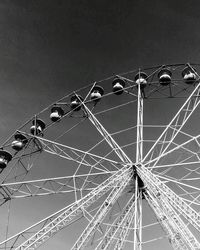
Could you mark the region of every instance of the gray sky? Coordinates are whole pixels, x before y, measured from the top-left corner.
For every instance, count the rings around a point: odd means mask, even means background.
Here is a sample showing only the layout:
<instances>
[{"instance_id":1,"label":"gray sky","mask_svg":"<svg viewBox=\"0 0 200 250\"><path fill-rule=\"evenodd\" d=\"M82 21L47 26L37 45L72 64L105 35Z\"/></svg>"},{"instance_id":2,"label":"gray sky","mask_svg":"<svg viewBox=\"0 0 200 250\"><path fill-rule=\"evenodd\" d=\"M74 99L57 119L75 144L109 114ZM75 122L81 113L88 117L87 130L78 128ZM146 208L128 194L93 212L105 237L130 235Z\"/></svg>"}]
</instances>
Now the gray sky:
<instances>
[{"instance_id":1,"label":"gray sky","mask_svg":"<svg viewBox=\"0 0 200 250\"><path fill-rule=\"evenodd\" d=\"M120 72L124 72L136 68L170 63L199 62L200 52L200 20L199 13L200 1L144 0L105 1L91 0L65 0L49 1L39 0L0 0L0 73L1 77L0 108L1 119L0 124L0 140L2 144L6 138L25 121L49 104L71 91L95 81ZM63 249L65 233L61 238L50 248L50 245L43 249L55 249L57 243L57 249ZM45 207L48 202L44 199L37 202L34 208L39 210L41 206ZM63 197L59 197L56 202L64 205ZM54 207L48 211L49 213L54 211ZM37 222L37 217L32 219Z\"/></svg>"},{"instance_id":2,"label":"gray sky","mask_svg":"<svg viewBox=\"0 0 200 250\"><path fill-rule=\"evenodd\" d=\"M6 1L2 0L0 4L0 43L1 83L3 87L0 94L1 106L1 120L0 125L1 141L22 122L52 101L71 91L92 81L101 79L113 74L140 67L177 62L198 62L199 54L199 24L199 1L97 1Z\"/></svg>"}]
</instances>

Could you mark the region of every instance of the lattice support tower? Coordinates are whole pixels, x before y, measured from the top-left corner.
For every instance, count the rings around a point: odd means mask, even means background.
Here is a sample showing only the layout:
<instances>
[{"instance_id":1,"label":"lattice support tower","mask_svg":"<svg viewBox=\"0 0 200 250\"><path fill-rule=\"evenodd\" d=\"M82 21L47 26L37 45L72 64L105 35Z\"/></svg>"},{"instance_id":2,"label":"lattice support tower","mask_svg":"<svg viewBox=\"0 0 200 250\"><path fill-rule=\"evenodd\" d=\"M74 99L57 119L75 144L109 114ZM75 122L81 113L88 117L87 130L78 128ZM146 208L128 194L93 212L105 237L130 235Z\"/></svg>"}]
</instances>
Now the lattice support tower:
<instances>
[{"instance_id":1,"label":"lattice support tower","mask_svg":"<svg viewBox=\"0 0 200 250\"><path fill-rule=\"evenodd\" d=\"M109 248L115 239L117 234L120 229L122 230L124 227L125 226L126 228L127 221L131 221L132 223L134 213L135 205L134 206L135 200L134 198L135 194L133 194L125 207L120 215L120 216L117 217L112 224L105 233L101 240L95 249L96 250L104 250L109 249Z\"/></svg>"},{"instance_id":2,"label":"lattice support tower","mask_svg":"<svg viewBox=\"0 0 200 250\"><path fill-rule=\"evenodd\" d=\"M160 207L164 207L163 208L169 216L169 218L173 219L174 224L175 224L179 231L185 239L192 249L200 249L200 244L184 223L179 216L175 211L173 207L177 208L176 209L179 213L184 215L185 210L182 210L180 206L179 208L178 202L179 202L181 198L179 196L179 200L176 199L177 195L173 192L166 186L167 185L162 183L162 187L166 187L164 191L161 187L160 182L151 172L148 177L148 182L144 177L143 179L147 187L146 191L147 193L151 193L151 195L156 195L157 199L158 204L159 203ZM198 215L195 211L190 208L182 199L182 204L187 205L187 212L189 208L189 210L194 212ZM173 203L170 198L173 194ZM186 213L184 218L188 219ZM142 171L140 172L139 170L137 171L141 173Z\"/></svg>"},{"instance_id":3,"label":"lattice support tower","mask_svg":"<svg viewBox=\"0 0 200 250\"><path fill-rule=\"evenodd\" d=\"M92 220L88 225L79 238L71 249L74 250L79 250L83 249L94 233L95 229L97 229L100 224L103 220L107 213L109 212L113 205L119 197L124 189L131 179L132 176L130 174L129 176L125 176L121 181L119 186L115 187L111 192L105 201L100 207Z\"/></svg>"},{"instance_id":4,"label":"lattice support tower","mask_svg":"<svg viewBox=\"0 0 200 250\"><path fill-rule=\"evenodd\" d=\"M159 222L163 229L166 233L169 241L173 248L173 249L178 250L189 250L187 246L182 237L176 237L178 236L177 233L178 233L176 228L174 228L174 224L172 223L171 225L170 220L166 214L160 207L160 206L155 198L150 194L152 193L145 193L144 195L150 207L152 208L156 215Z\"/></svg>"}]
</instances>

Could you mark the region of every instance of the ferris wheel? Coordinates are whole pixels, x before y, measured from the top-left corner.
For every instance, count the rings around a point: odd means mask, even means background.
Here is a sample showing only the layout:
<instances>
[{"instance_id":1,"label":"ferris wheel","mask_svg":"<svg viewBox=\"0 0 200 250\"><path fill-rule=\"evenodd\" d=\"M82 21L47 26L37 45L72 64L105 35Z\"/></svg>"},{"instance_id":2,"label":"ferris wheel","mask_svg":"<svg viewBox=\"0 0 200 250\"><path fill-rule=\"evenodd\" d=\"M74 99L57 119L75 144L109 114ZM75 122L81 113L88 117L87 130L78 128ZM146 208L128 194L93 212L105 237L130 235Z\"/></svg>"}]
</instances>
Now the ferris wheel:
<instances>
[{"instance_id":1,"label":"ferris wheel","mask_svg":"<svg viewBox=\"0 0 200 250\"><path fill-rule=\"evenodd\" d=\"M143 250L156 249L196 250L200 248L200 128L199 124L200 110L198 106L200 101L200 64L182 64L162 65L149 68L143 68L116 75L90 84L63 97L33 116L10 136L0 148L0 199L1 219L2 223L0 249L30 250L39 248L48 249L59 233L65 232L66 244L64 248L73 250L86 249L100 250L107 249ZM34 206L48 196L50 200L45 206L66 205L32 224L18 227L14 221L17 215L15 202L22 203L28 199L27 207L23 206L24 212L30 209L35 210ZM62 202L55 204L54 196L59 196ZM42 171L45 177L40 178ZM36 211L37 216L41 211ZM26 218L28 224L30 218Z\"/></svg>"}]
</instances>

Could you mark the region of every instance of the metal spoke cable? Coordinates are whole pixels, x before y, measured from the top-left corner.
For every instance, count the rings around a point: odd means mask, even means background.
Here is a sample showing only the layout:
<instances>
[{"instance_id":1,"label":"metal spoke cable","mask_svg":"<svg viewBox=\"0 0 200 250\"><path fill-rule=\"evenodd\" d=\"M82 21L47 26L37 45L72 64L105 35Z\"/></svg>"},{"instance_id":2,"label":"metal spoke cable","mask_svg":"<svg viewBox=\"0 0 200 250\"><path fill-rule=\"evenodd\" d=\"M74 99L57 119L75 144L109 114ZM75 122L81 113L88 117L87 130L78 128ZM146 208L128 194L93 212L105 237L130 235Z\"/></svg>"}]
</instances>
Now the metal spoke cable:
<instances>
[{"instance_id":1,"label":"metal spoke cable","mask_svg":"<svg viewBox=\"0 0 200 250\"><path fill-rule=\"evenodd\" d=\"M106 214L108 213L112 206L116 201L119 196L130 180L132 176L130 174L123 179L121 181L119 186L113 189L107 198L101 206L97 212L94 217L94 220L91 221L80 236L74 245L71 249L72 250L79 250L84 248L93 234L94 234L94 232L98 227L99 225L103 220Z\"/></svg>"},{"instance_id":2,"label":"metal spoke cable","mask_svg":"<svg viewBox=\"0 0 200 250\"><path fill-rule=\"evenodd\" d=\"M164 139L161 138L166 138L167 134L168 134L170 129L172 129L174 134L170 135L170 141L173 141L176 136L186 122L189 118L198 105L200 101L198 99L200 88L200 83L199 83L191 94L181 108L168 125L161 135L157 140L150 150L144 158L143 160L145 161L159 144L159 141ZM166 148L162 150L163 146L161 146L159 156L163 154L167 149L169 147L170 143L165 147ZM195 98L195 102L191 102L191 101L193 97L194 97ZM179 126L177 131L173 130L173 129ZM192 105L189 110L186 107L190 107L188 106ZM183 112L184 116L182 117L180 116ZM196 96L198 97L195 97L193 96ZM180 126L178 125L181 124Z\"/></svg>"},{"instance_id":3,"label":"metal spoke cable","mask_svg":"<svg viewBox=\"0 0 200 250\"><path fill-rule=\"evenodd\" d=\"M124 227L124 221L125 221L127 216L130 211L133 213L134 211L134 198L135 194L133 194L129 200L127 204L120 215L119 215L109 227L109 228L105 233L98 245L96 246L95 250L106 249L104 250L109 249L110 245L111 245L112 241L116 235L117 231L121 228Z\"/></svg>"}]
</instances>

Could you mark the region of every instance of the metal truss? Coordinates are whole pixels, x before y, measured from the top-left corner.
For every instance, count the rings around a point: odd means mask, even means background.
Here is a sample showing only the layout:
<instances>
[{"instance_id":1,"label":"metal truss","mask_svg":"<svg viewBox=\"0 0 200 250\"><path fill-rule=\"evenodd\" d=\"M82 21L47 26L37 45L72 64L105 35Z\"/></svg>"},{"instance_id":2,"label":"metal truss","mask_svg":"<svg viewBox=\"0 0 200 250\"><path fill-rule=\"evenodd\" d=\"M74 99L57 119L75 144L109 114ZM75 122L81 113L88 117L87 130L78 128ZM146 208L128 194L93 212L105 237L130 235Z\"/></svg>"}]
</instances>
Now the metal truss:
<instances>
[{"instance_id":1,"label":"metal truss","mask_svg":"<svg viewBox=\"0 0 200 250\"><path fill-rule=\"evenodd\" d=\"M96 250L104 250L109 249L109 248L115 239L118 232L124 228L127 228L127 223L132 222L135 208L135 194L133 194L129 200L127 204L120 215L117 217L109 228L105 233L104 235L95 249Z\"/></svg>"},{"instance_id":2,"label":"metal truss","mask_svg":"<svg viewBox=\"0 0 200 250\"><path fill-rule=\"evenodd\" d=\"M198 143L200 136L198 135L179 145L170 150L169 150L162 154L162 156L154 159L149 162L150 163L144 164L144 166L148 165L148 169L152 170L153 169L154 169L154 173L156 173L158 177L162 179L163 181L167 181L175 184L182 189L185 187L185 188L189 188L195 190L195 191L200 190L198 186L196 185L195 187L195 182L192 182L199 179L199 172L198 174L199 166L198 167L199 163L200 162L198 150L196 152L191 150L188 150L190 143L191 145L194 141L198 146ZM175 153L180 151L181 149L183 156L182 157L179 163L177 163L166 165L155 165L155 162L161 160L165 157L171 157L169 156L175 152ZM187 169L187 173L181 176L180 175L178 179L171 177L173 176L167 176L167 171L174 167L178 167L180 168L181 166ZM198 197L195 198L191 196L193 200L190 201L192 205L192 203L199 205L199 202ZM155 170L160 167L161 166L161 168L165 168L167 169L162 171L164 172L156 172ZM194 172L198 175L195 177L189 175L193 172ZM191 166L196 165L195 169ZM191 168L191 171L189 171L189 168ZM188 191L184 193L188 194ZM190 183L187 182L190 181ZM185 152L185 157L184 155ZM196 200L197 202L194 201Z\"/></svg>"},{"instance_id":3,"label":"metal truss","mask_svg":"<svg viewBox=\"0 0 200 250\"><path fill-rule=\"evenodd\" d=\"M187 227L186 225L174 209L169 203L166 197L162 194L161 195L156 197L158 198L156 199L159 205L160 209L164 212L167 217L169 223L172 224L173 228L174 228L176 233L176 237L181 238L187 245L190 249L195 250L200 249L200 244L194 236ZM156 194L153 193L155 189L150 189L152 190L147 190L148 195L150 192L152 196Z\"/></svg>"},{"instance_id":4,"label":"metal truss","mask_svg":"<svg viewBox=\"0 0 200 250\"><path fill-rule=\"evenodd\" d=\"M138 85L138 92L137 109L137 133L136 156L136 163L140 163L142 161L143 157L143 98L141 94L141 90L140 83Z\"/></svg>"},{"instance_id":5,"label":"metal truss","mask_svg":"<svg viewBox=\"0 0 200 250\"><path fill-rule=\"evenodd\" d=\"M166 184L159 180L159 179L155 174L151 173L149 169L142 167L144 166L140 166L140 168L138 168L138 173L141 177L145 184L148 190L152 189L154 186L154 190L159 198L160 193L161 194L166 198L170 205L176 209L179 213L179 214L183 215L188 222L199 231L200 231L200 217L198 213L193 209L186 202L166 185Z\"/></svg>"},{"instance_id":6,"label":"metal truss","mask_svg":"<svg viewBox=\"0 0 200 250\"><path fill-rule=\"evenodd\" d=\"M9 166L9 171L6 173L1 182L2 183L13 181L20 181L24 179L33 166L33 164L41 152L42 150L40 143L36 138L32 138L32 136L28 141L27 145L24 148L21 152L15 154L13 158L13 161L10 167Z\"/></svg>"},{"instance_id":7,"label":"metal truss","mask_svg":"<svg viewBox=\"0 0 200 250\"><path fill-rule=\"evenodd\" d=\"M133 222L135 214L135 203L137 198L133 201L135 201L132 207L133 211L130 211L130 209L127 213L127 216L125 217L124 222L122 225L123 226L119 228L118 233L117 240L115 244L113 249L115 250L119 250L122 249L126 242L126 238L127 238L130 232L130 229L131 225ZM136 229L137 228L134 228L134 232Z\"/></svg>"},{"instance_id":8,"label":"metal truss","mask_svg":"<svg viewBox=\"0 0 200 250\"><path fill-rule=\"evenodd\" d=\"M90 205L92 200L92 203L97 200L89 198L90 202L87 199L89 194L89 197L94 196L99 198L101 196L111 188L114 186L108 185L109 189L104 188L100 195L94 194L96 189L93 190L87 195L82 199L77 201L73 207L68 209L55 218L48 224L41 229L34 235L29 239L16 248L16 250L20 250L29 248L30 249L34 249L43 243L63 228L67 226L67 224L79 214L81 213L86 203L86 207ZM120 171L120 182L124 176L124 181L122 186L120 185L121 189L117 188L114 193L114 197L111 196L110 202L112 202L115 196L118 197L117 194L120 195L124 188L126 187L127 181L131 179L132 171L132 164L131 160L130 160L119 146L103 127L100 123L94 116L89 109L85 105L85 109L89 115L90 120L93 122L99 131L105 138L108 143L114 151L125 164L129 163L129 168L128 174L124 170L128 167L124 167L120 170L118 170L116 174ZM14 240L14 244L16 244L17 239L22 236L27 235L27 229L21 233L1 243L0 246L10 241L10 240ZM101 189L102 185L101 183L97 189ZM114 178L115 174L109 178ZM104 210L108 211L108 207ZM82 243L84 243L84 241L80 239ZM87 231L85 235L89 236L88 235ZM84 198L85 203L82 202ZM60 152L64 153L62 150ZM116 186L116 181L114 183ZM102 214L102 218L104 217ZM130 166L131 162L131 168ZM51 144L54 145L56 144ZM81 162L82 164L82 159Z\"/></svg>"},{"instance_id":9,"label":"metal truss","mask_svg":"<svg viewBox=\"0 0 200 250\"><path fill-rule=\"evenodd\" d=\"M71 192L83 191L87 189L89 190L96 187L97 183L93 182L90 177L97 175L108 175L108 176L118 170L123 164L110 159L93 154L92 153L83 151L42 138L38 137L33 138L39 142L40 142L42 150L77 163L76 170L75 174L73 176L44 179L39 180L29 181L14 182L4 183L0 185L0 203L3 204L8 200L12 198L28 197L45 195L52 194ZM25 162L23 164L23 157L18 160L16 167L22 166L25 173L22 175L26 175L33 165L27 166ZM81 175L77 173L79 168L83 166L86 167L85 175L83 174Z\"/></svg>"},{"instance_id":10,"label":"metal truss","mask_svg":"<svg viewBox=\"0 0 200 250\"><path fill-rule=\"evenodd\" d=\"M40 137L34 136L42 145L42 150L51 154L56 155L62 158L78 163L85 166L90 166L96 164L100 164L104 162L108 162L111 164L118 164L119 162L113 160L105 157L96 155L89 152L90 151L85 151L72 147L53 141ZM21 131L20 132L22 133L26 135L27 135L27 134ZM28 135L30 136L33 137L32 135Z\"/></svg>"},{"instance_id":11,"label":"metal truss","mask_svg":"<svg viewBox=\"0 0 200 250\"><path fill-rule=\"evenodd\" d=\"M119 195L125 187L126 181L131 178L132 172L129 166L124 167L101 184L84 197L73 204L63 209L42 221L12 237L0 243L0 247L7 244L9 250L15 248L16 250L29 249L35 249L38 247L58 232L62 229L68 225L79 216L82 215L83 211L105 194L110 190L114 188ZM34 227L37 227L35 235L33 232ZM26 236L30 236L30 234L33 234L28 240ZM24 241L25 238L25 242L21 243L22 239ZM120 183L124 183L123 187ZM41 229L37 230L39 226Z\"/></svg>"},{"instance_id":12,"label":"metal truss","mask_svg":"<svg viewBox=\"0 0 200 250\"><path fill-rule=\"evenodd\" d=\"M129 157L128 157L117 143L112 137L106 130L103 126L97 119L94 115L84 103L82 103L85 111L89 119L93 124L99 132L107 142L110 146L112 148L113 152L115 152L120 159L124 164L126 163L130 163L132 162Z\"/></svg>"},{"instance_id":13,"label":"metal truss","mask_svg":"<svg viewBox=\"0 0 200 250\"><path fill-rule=\"evenodd\" d=\"M128 175L130 176L125 176L125 178L121 180L120 185L112 189L111 193L109 195L102 205L100 207L94 217L85 229L74 245L71 249L74 250L79 250L84 248L94 233L94 232L102 222L106 215L112 207L113 205L119 197L124 189L131 179L132 175Z\"/></svg>"},{"instance_id":14,"label":"metal truss","mask_svg":"<svg viewBox=\"0 0 200 250\"><path fill-rule=\"evenodd\" d=\"M96 173L86 174L71 176L52 178L27 181L11 183L5 183L0 185L0 194L2 197L0 200L1 201L12 199L21 198L40 196L55 194L61 194L75 192L79 192L90 191L94 189L99 183L95 182L95 178L95 177L100 176L108 178L108 176L113 175L117 171L110 171L106 172L102 172ZM94 180L87 178L89 177L94 177Z\"/></svg>"},{"instance_id":15,"label":"metal truss","mask_svg":"<svg viewBox=\"0 0 200 250\"><path fill-rule=\"evenodd\" d=\"M103 236L101 236L95 250L101 250L111 248L115 250L121 250L127 241L130 232L132 229L134 238L132 243L134 250L142 250L142 198L146 200L154 212L158 221L167 235L170 243L175 250L200 250L200 244L189 228L188 223L192 225L194 229L200 232L200 215L191 207L191 203L175 193L164 181L160 181L162 177L151 170L158 167L158 163L161 158L168 155L178 149L183 149L191 156L195 155L197 164L200 160L197 153L187 148L186 144L194 140L198 142L199 136L195 137L189 136L189 140L179 145L174 142L175 137L180 133L185 124L197 107L200 101L200 83L197 85L192 93L158 139L143 159L143 98L141 86L139 82L137 92L137 131L136 154L136 164L132 161L104 127L88 107L86 100L82 101L79 97L81 104L81 111L88 118L110 147L111 151L105 156L99 156L91 153L91 150L84 151L42 138L21 132L39 141L42 146L42 150L46 152L68 160L76 164L75 173L73 176L61 177L30 181L22 181L1 184L0 191L3 200L8 200L12 198L20 198L72 192L75 194L75 202L30 227L0 243L0 248L6 247L6 249L24 250L26 249L33 250L39 247L61 230L82 217L88 221L88 224L72 248L72 250L80 250L86 247L96 231L101 232ZM132 184L134 188L132 196L112 224L108 226L104 233L101 228L108 213L130 183ZM90 209L100 198L105 200L95 208L95 214L91 213ZM89 177L101 176L107 178L103 182L99 183ZM119 162L108 158L113 151L119 159ZM83 174L79 174L79 170L83 165L88 171ZM167 176L166 181L171 180Z\"/></svg>"},{"instance_id":16,"label":"metal truss","mask_svg":"<svg viewBox=\"0 0 200 250\"><path fill-rule=\"evenodd\" d=\"M138 187L137 178L136 176L135 187L134 204L133 208L133 212L130 211L128 212L122 227L119 230L119 234L117 238L117 241L114 246L114 250L119 250L123 248L126 242L126 238L127 238L130 232L131 224L133 224L134 237L133 244L133 249L136 250L141 250L142 248L142 194L139 190Z\"/></svg>"},{"instance_id":17,"label":"metal truss","mask_svg":"<svg viewBox=\"0 0 200 250\"><path fill-rule=\"evenodd\" d=\"M161 157L163 153L167 151L167 150L171 144L171 143L175 138L179 132L183 127L192 114L200 103L200 83L198 83L194 90L174 117L168 125L160 136L152 147L148 152L145 157L144 156L143 162L147 162L147 163L152 160L152 159ZM156 161L154 165L156 165Z\"/></svg>"},{"instance_id":18,"label":"metal truss","mask_svg":"<svg viewBox=\"0 0 200 250\"><path fill-rule=\"evenodd\" d=\"M156 165L160 159L161 159L165 156L169 155L171 153L175 152L177 150L181 149L185 151L189 154L189 158L190 160L191 156L195 156L197 158L194 160L199 160L200 162L200 158L197 152L195 152L185 147L188 145L193 142L197 142L197 144L199 143L198 141L200 137L200 135L196 135L198 136L195 136L181 144L174 144L177 145L173 148L167 151L162 153L163 154L151 160L144 164L145 167L152 169L157 167L157 165ZM187 158L186 159L187 161Z\"/></svg>"},{"instance_id":19,"label":"metal truss","mask_svg":"<svg viewBox=\"0 0 200 250\"><path fill-rule=\"evenodd\" d=\"M134 244L133 249L136 250L141 250L142 246L142 190L139 190L138 180L138 176L136 176L135 179L135 205L134 222Z\"/></svg>"},{"instance_id":20,"label":"metal truss","mask_svg":"<svg viewBox=\"0 0 200 250\"><path fill-rule=\"evenodd\" d=\"M149 192L148 194L146 193L144 193L145 198L149 205L154 211L156 215L159 222L163 229L166 233L171 244L174 250L188 250L188 248L183 238L179 236L178 230L175 227L174 229L174 224L170 224L170 218L165 214L163 210L158 203L156 198Z\"/></svg>"}]
</instances>

